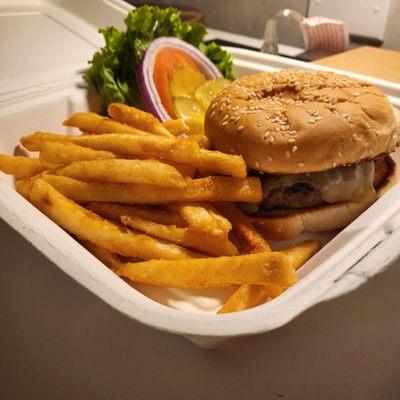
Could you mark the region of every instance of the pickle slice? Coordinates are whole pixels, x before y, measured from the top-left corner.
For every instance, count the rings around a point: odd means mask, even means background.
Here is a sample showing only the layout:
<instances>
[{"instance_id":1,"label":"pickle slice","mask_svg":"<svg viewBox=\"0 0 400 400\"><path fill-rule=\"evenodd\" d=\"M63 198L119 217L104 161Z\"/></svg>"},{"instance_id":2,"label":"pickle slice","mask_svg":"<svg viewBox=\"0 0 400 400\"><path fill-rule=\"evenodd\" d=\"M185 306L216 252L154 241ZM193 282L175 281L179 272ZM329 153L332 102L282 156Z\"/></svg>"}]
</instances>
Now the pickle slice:
<instances>
[{"instance_id":1,"label":"pickle slice","mask_svg":"<svg viewBox=\"0 0 400 400\"><path fill-rule=\"evenodd\" d=\"M176 69L174 73L170 82L170 93L172 97L189 97L193 95L197 87L205 82L205 76L199 72L192 69L184 66Z\"/></svg>"},{"instance_id":2,"label":"pickle slice","mask_svg":"<svg viewBox=\"0 0 400 400\"><path fill-rule=\"evenodd\" d=\"M227 86L232 82L224 78L219 78L217 79L204 82L202 85L198 86L194 93L195 98L206 110L213 99Z\"/></svg>"},{"instance_id":3,"label":"pickle slice","mask_svg":"<svg viewBox=\"0 0 400 400\"><path fill-rule=\"evenodd\" d=\"M204 118L205 112L203 108L194 98L186 97L178 97L174 99L174 107L177 117L181 118L185 120L196 118Z\"/></svg>"}]
</instances>

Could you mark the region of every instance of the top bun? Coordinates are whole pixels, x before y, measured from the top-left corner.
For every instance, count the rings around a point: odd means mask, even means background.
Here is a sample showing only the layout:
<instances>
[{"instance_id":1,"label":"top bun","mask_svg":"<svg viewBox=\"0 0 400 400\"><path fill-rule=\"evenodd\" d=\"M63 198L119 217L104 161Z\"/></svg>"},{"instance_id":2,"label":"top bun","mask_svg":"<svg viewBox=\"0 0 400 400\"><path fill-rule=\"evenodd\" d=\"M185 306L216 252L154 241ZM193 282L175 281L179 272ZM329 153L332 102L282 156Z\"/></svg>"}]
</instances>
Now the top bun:
<instances>
[{"instance_id":1,"label":"top bun","mask_svg":"<svg viewBox=\"0 0 400 400\"><path fill-rule=\"evenodd\" d=\"M397 129L395 111L384 93L368 83L346 76L328 72L314 72L299 70L283 70L277 72L252 75L237 80L222 91L211 104L206 114L205 131L216 149L227 153L242 154L249 169L270 173L285 174L316 172L375 158L393 151L397 141Z\"/></svg>"}]
</instances>

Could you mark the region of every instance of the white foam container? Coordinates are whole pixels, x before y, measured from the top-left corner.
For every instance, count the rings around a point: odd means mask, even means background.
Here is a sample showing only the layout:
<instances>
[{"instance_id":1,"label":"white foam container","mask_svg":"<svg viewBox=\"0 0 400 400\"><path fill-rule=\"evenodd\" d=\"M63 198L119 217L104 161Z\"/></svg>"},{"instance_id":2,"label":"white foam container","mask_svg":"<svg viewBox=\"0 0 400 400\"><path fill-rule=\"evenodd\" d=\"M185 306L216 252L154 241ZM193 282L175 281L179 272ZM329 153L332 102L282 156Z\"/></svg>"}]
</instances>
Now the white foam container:
<instances>
[{"instance_id":1,"label":"white foam container","mask_svg":"<svg viewBox=\"0 0 400 400\"><path fill-rule=\"evenodd\" d=\"M400 185L395 186L341 233L318 235L326 245L298 271L299 282L276 299L253 309L238 313L219 315L214 313L232 292L233 288L192 291L136 285L134 289L115 275L71 237L18 194L14 189L13 179L0 173L0 216L66 273L117 310L136 320L159 329L186 336L201 347L214 347L229 337L261 333L280 327L311 306L323 300L332 298L352 290L393 261L399 254L400 218ZM74 133L61 126L61 122L72 112L96 109L100 101L82 84L81 73L92 53L103 43L97 28L109 25L121 26L124 17L131 7L120 0L74 0L44 1L2 0L0 4L0 153L15 154L21 152L17 146L20 136L39 130ZM237 75L287 68L326 69L322 67L276 56L267 55L231 47ZM363 76L357 76L378 86L388 94L394 104L400 105L400 85ZM298 241L314 235L303 235Z\"/></svg>"}]
</instances>

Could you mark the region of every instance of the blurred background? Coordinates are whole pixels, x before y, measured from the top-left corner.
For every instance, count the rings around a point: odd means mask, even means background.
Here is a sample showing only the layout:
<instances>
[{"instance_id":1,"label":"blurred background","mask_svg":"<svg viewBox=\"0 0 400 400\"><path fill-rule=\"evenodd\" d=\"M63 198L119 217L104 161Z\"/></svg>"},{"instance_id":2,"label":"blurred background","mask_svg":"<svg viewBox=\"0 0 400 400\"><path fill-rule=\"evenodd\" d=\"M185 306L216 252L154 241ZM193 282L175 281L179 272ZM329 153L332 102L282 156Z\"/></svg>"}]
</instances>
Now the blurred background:
<instances>
[{"instance_id":1,"label":"blurred background","mask_svg":"<svg viewBox=\"0 0 400 400\"><path fill-rule=\"evenodd\" d=\"M128 0L132 5L139 5L144 3L162 6L171 5L182 9L187 19L204 22L208 27L257 38L262 38L264 32L266 21L282 9L287 8L295 10L301 14L308 17L320 15L344 21L350 34L350 48L360 45L369 45L391 49L400 50L400 0L245 0L194 0L188 1L176 0L142 1ZM299 26L295 22L281 19L278 25L279 43L304 48L304 44Z\"/></svg>"}]
</instances>

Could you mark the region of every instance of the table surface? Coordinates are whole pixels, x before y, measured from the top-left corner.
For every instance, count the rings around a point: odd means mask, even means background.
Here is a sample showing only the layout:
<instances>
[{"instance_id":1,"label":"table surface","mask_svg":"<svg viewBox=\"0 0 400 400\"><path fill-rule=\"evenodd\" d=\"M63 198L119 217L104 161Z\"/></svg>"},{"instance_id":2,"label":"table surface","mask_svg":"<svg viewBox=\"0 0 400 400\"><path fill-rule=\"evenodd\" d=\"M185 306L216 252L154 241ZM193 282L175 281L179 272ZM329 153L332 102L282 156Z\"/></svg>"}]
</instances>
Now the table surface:
<instances>
[{"instance_id":1,"label":"table surface","mask_svg":"<svg viewBox=\"0 0 400 400\"><path fill-rule=\"evenodd\" d=\"M367 46L362 46L346 52L316 60L313 63L343 70L362 74L395 82L400 82L400 52L391 50Z\"/></svg>"},{"instance_id":2,"label":"table surface","mask_svg":"<svg viewBox=\"0 0 400 400\"><path fill-rule=\"evenodd\" d=\"M399 316L400 292L400 262L370 280L356 291L337 299L314 306L286 326L266 334L228 341L216 350L202 350L183 338L154 330L129 319L117 312L62 272L2 221L0 222L0 398L10 400L30 399L51 400L89 400L132 399L139 400L234 399L297 400L330 399L398 400L400 392L400 320Z\"/></svg>"}]
</instances>

